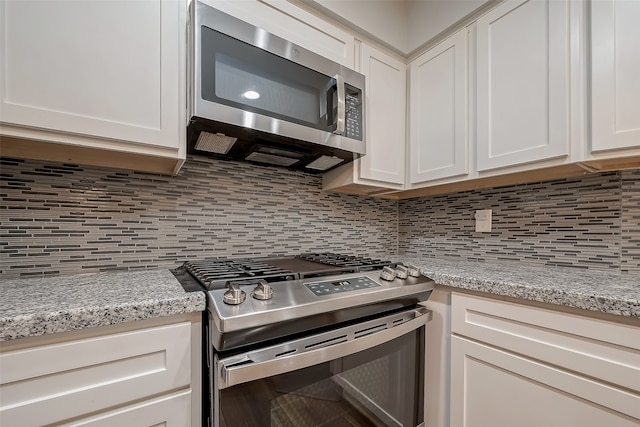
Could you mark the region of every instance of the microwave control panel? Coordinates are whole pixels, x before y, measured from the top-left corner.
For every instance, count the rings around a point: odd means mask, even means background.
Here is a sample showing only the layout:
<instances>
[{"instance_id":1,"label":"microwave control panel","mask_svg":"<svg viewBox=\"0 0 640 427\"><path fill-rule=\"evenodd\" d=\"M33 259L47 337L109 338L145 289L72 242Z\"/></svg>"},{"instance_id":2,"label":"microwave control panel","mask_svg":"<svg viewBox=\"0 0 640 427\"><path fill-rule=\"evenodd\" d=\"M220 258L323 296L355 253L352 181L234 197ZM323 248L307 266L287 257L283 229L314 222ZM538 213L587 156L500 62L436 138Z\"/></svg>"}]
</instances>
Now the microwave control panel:
<instances>
[{"instance_id":1,"label":"microwave control panel","mask_svg":"<svg viewBox=\"0 0 640 427\"><path fill-rule=\"evenodd\" d=\"M362 141L363 136L362 127L363 122L362 119L363 114L362 107L363 103L361 90L347 84L345 84L345 90L346 124L345 135L346 137L357 140Z\"/></svg>"}]
</instances>

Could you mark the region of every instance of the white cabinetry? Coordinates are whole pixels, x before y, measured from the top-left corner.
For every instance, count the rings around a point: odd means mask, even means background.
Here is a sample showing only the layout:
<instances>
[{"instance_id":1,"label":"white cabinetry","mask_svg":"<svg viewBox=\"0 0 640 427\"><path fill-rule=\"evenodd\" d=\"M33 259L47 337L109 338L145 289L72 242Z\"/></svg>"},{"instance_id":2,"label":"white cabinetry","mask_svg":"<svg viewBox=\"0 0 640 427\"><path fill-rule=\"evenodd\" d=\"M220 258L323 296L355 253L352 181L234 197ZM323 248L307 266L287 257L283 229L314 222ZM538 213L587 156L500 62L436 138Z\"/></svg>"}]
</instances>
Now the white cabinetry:
<instances>
[{"instance_id":1,"label":"white cabinetry","mask_svg":"<svg viewBox=\"0 0 640 427\"><path fill-rule=\"evenodd\" d=\"M451 303L452 320L451 361L451 426L578 426L637 426L640 420L640 324L627 324L468 295L453 293Z\"/></svg>"},{"instance_id":2,"label":"white cabinetry","mask_svg":"<svg viewBox=\"0 0 640 427\"><path fill-rule=\"evenodd\" d=\"M481 171L568 156L570 143L570 1L540 0L508 0L480 18L477 23L477 169Z\"/></svg>"},{"instance_id":3,"label":"white cabinetry","mask_svg":"<svg viewBox=\"0 0 640 427\"><path fill-rule=\"evenodd\" d=\"M418 184L443 178L465 175L469 173L468 92L468 32L465 28L412 61L410 65L410 101L409 106L410 116L408 161L409 165L409 183L412 188Z\"/></svg>"},{"instance_id":4,"label":"white cabinetry","mask_svg":"<svg viewBox=\"0 0 640 427\"><path fill-rule=\"evenodd\" d=\"M597 153L613 150L636 149L635 154L640 155L640 29L640 2L628 0L600 0L591 2L591 116L592 130L591 151Z\"/></svg>"},{"instance_id":5,"label":"white cabinetry","mask_svg":"<svg viewBox=\"0 0 640 427\"><path fill-rule=\"evenodd\" d=\"M121 328L109 327L51 336L29 338L6 342L0 347L0 422L1 426L78 425L158 425L179 426L200 425L199 338L200 322L191 322L187 316L180 316L167 324L139 326L135 322Z\"/></svg>"},{"instance_id":6,"label":"white cabinetry","mask_svg":"<svg viewBox=\"0 0 640 427\"><path fill-rule=\"evenodd\" d=\"M391 189L400 190L404 188L405 176L406 128L406 67L405 63L362 41L360 45L360 64L357 70L365 75L366 117L366 155L354 162L328 172L323 177L323 189L332 190L347 187L358 193L382 193Z\"/></svg>"},{"instance_id":7,"label":"white cabinetry","mask_svg":"<svg viewBox=\"0 0 640 427\"><path fill-rule=\"evenodd\" d=\"M185 156L185 135L186 0L163 0L120 2L106 1L73 1L56 0L45 2L0 1L1 38L0 43L0 119L3 155L10 155L85 163L173 173L180 167ZM128 160L121 153L129 154L134 161ZM44 141L56 144L41 144L33 141Z\"/></svg>"}]
</instances>

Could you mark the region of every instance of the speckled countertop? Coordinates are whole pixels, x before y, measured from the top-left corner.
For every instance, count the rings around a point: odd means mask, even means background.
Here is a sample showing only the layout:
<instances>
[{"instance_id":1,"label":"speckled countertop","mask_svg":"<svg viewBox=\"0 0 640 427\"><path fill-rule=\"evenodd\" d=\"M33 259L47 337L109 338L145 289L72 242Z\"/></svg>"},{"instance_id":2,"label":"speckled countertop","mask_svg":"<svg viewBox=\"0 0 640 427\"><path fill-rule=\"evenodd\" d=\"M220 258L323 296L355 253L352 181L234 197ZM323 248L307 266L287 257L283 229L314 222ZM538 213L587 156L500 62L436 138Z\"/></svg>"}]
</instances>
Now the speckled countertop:
<instances>
[{"instance_id":1,"label":"speckled countertop","mask_svg":"<svg viewBox=\"0 0 640 427\"><path fill-rule=\"evenodd\" d=\"M563 267L529 265L515 262L493 263L471 262L405 257L390 257L394 261L400 261L413 264L420 267L423 274L433 279L436 283L456 288L570 307L635 318L640 318L640 275L620 274L614 272L600 271Z\"/></svg>"},{"instance_id":2,"label":"speckled countertop","mask_svg":"<svg viewBox=\"0 0 640 427\"><path fill-rule=\"evenodd\" d=\"M20 338L76 330L200 311L205 309L205 296L203 292L186 293L169 270L145 270L147 271L91 274L71 276L0 281L0 342Z\"/></svg>"},{"instance_id":3,"label":"speckled countertop","mask_svg":"<svg viewBox=\"0 0 640 427\"><path fill-rule=\"evenodd\" d=\"M145 271L95 274L73 276L0 281L0 341L89 328L192 312L202 311L205 307L205 296L203 292L187 293L168 270L149 270ZM640 319L640 276L562 267L537 266L518 263L487 263L390 256L389 259L417 265L425 275L432 278L439 284L451 287L600 312Z\"/></svg>"}]
</instances>

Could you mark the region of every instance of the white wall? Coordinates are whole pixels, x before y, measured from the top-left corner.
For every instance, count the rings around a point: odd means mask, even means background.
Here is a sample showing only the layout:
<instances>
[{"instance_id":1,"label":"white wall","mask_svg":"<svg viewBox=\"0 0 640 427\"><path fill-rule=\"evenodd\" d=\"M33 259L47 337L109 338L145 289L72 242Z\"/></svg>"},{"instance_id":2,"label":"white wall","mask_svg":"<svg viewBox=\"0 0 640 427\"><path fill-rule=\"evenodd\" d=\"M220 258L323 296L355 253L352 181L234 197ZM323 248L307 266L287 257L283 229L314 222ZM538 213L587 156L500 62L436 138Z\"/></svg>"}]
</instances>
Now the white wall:
<instances>
[{"instance_id":1,"label":"white wall","mask_svg":"<svg viewBox=\"0 0 640 427\"><path fill-rule=\"evenodd\" d=\"M431 40L445 30L482 6L490 0L302 0L303 2L324 14L386 45L401 54L407 56Z\"/></svg>"},{"instance_id":2,"label":"white wall","mask_svg":"<svg viewBox=\"0 0 640 427\"><path fill-rule=\"evenodd\" d=\"M402 53L407 45L407 38L408 34L406 30L407 14L407 1L403 0L307 0L306 3L323 13L362 33L381 40Z\"/></svg>"},{"instance_id":3,"label":"white wall","mask_svg":"<svg viewBox=\"0 0 640 427\"><path fill-rule=\"evenodd\" d=\"M406 28L408 33L407 38L406 53L414 51L427 42L433 39L439 34L455 23L472 13L490 0L410 0L406 1L408 18Z\"/></svg>"}]
</instances>

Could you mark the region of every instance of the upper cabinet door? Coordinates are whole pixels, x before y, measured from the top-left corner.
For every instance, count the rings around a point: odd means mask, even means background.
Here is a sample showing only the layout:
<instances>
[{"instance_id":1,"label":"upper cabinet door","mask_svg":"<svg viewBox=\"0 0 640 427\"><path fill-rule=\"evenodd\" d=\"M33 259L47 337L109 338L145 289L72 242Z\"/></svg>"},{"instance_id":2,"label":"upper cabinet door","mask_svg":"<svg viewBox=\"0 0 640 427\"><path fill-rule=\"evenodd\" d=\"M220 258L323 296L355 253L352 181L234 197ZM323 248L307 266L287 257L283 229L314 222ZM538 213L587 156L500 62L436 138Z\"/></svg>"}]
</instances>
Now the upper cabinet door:
<instances>
[{"instance_id":1,"label":"upper cabinet door","mask_svg":"<svg viewBox=\"0 0 640 427\"><path fill-rule=\"evenodd\" d=\"M181 121L185 108L181 78L185 64L183 59L185 38L186 3L178 0L132 1L57 1L0 1L1 36L0 67L0 102L1 112L0 121L4 124L105 140L112 140L178 151L185 132Z\"/></svg>"},{"instance_id":2,"label":"upper cabinet door","mask_svg":"<svg viewBox=\"0 0 640 427\"><path fill-rule=\"evenodd\" d=\"M410 63L410 104L409 151L410 183L414 184L444 178L468 174L468 94L467 29L465 28L419 57Z\"/></svg>"},{"instance_id":3,"label":"upper cabinet door","mask_svg":"<svg viewBox=\"0 0 640 427\"><path fill-rule=\"evenodd\" d=\"M591 2L591 104L592 142L591 149L595 152L608 150L640 147L640 1L622 0L599 0Z\"/></svg>"},{"instance_id":4,"label":"upper cabinet door","mask_svg":"<svg viewBox=\"0 0 640 427\"><path fill-rule=\"evenodd\" d=\"M367 115L366 126L367 154L359 159L360 169L360 178L403 186L405 178L406 80L406 65L398 60L362 42L361 49L361 63L360 72L366 76L366 109Z\"/></svg>"},{"instance_id":5,"label":"upper cabinet door","mask_svg":"<svg viewBox=\"0 0 640 427\"><path fill-rule=\"evenodd\" d=\"M569 155L570 127L570 73L569 30L570 26L569 1L561 0L508 0L478 20L477 31L477 168L481 171L561 157Z\"/></svg>"}]
</instances>

